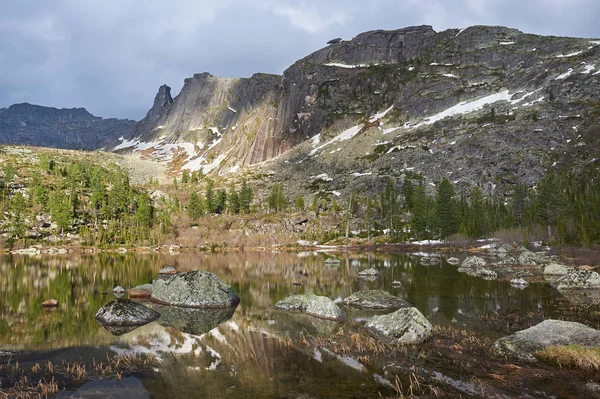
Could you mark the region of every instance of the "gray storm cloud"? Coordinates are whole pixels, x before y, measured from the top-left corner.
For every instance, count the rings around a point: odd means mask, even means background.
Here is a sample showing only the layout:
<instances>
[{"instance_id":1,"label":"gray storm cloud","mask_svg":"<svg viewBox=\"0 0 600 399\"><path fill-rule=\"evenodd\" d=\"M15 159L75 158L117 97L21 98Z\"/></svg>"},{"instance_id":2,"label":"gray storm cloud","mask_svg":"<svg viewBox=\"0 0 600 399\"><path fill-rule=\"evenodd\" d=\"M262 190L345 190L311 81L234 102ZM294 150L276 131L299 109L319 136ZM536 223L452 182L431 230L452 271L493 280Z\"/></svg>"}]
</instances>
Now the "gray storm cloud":
<instances>
[{"instance_id":1,"label":"gray storm cloud","mask_svg":"<svg viewBox=\"0 0 600 399\"><path fill-rule=\"evenodd\" d=\"M280 73L296 60L321 47L332 37L350 38L363 31L375 29L394 29L412 25L428 24L439 30L482 24L510 26L526 32L561 36L600 37L596 22L600 14L600 3L595 0L532 0L525 2L514 0L412 0L398 1L376 0L359 1L281 0L186 0L166 2L162 0L131 0L79 1L5 0L0 17L0 108L21 102L60 107L84 107L98 116L140 119L150 106L159 85L167 82L177 94L186 76L205 71L218 76L243 77L257 72Z\"/></svg>"}]
</instances>

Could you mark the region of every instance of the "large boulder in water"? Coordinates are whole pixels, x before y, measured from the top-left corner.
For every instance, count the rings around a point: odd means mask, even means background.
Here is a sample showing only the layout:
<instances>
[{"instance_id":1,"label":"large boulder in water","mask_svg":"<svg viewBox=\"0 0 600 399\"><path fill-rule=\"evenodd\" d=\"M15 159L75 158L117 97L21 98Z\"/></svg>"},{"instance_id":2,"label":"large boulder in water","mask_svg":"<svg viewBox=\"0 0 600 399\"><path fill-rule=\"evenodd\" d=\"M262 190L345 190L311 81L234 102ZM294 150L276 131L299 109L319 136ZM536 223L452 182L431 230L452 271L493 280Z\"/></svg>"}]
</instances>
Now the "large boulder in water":
<instances>
[{"instance_id":1,"label":"large boulder in water","mask_svg":"<svg viewBox=\"0 0 600 399\"><path fill-rule=\"evenodd\" d=\"M314 294L301 294L288 297L276 303L275 308L282 310L300 311L312 316L330 320L338 321L344 318L340 309L330 298L323 296L318 296Z\"/></svg>"},{"instance_id":2,"label":"large boulder in water","mask_svg":"<svg viewBox=\"0 0 600 399\"><path fill-rule=\"evenodd\" d=\"M501 338L494 343L492 350L496 355L520 359L527 361L536 361L534 353L542 350L549 346L576 345L587 347L600 347L600 331L594 329L579 323L573 322L549 319L527 329L519 331L512 335Z\"/></svg>"},{"instance_id":3,"label":"large boulder in water","mask_svg":"<svg viewBox=\"0 0 600 399\"><path fill-rule=\"evenodd\" d=\"M397 309L413 306L405 301L383 290L365 290L363 291L359 291L351 295L344 299L345 303L350 306L367 309Z\"/></svg>"},{"instance_id":4,"label":"large boulder in water","mask_svg":"<svg viewBox=\"0 0 600 399\"><path fill-rule=\"evenodd\" d=\"M95 316L96 320L106 326L140 326L151 322L159 318L160 314L153 310L137 302L123 298L119 298L108 303L99 309Z\"/></svg>"},{"instance_id":5,"label":"large boulder in water","mask_svg":"<svg viewBox=\"0 0 600 399\"><path fill-rule=\"evenodd\" d=\"M561 290L584 289L596 289L600 288L600 274L595 272L583 269L575 269L570 272L556 281L556 285L557 289Z\"/></svg>"},{"instance_id":6,"label":"large boulder in water","mask_svg":"<svg viewBox=\"0 0 600 399\"><path fill-rule=\"evenodd\" d=\"M170 306L155 304L154 307L160 314L160 319L157 320L157 323L165 327L171 327L183 332L194 335L201 335L215 328L221 324L231 319L237 307L232 307L224 309L202 309L186 308L174 306Z\"/></svg>"},{"instance_id":7,"label":"large boulder in water","mask_svg":"<svg viewBox=\"0 0 600 399\"><path fill-rule=\"evenodd\" d=\"M239 303L240 299L233 289L212 273L201 270L189 272L180 273L173 275L159 275L153 282L151 299L155 302L167 305L173 305L185 307L214 309L234 307Z\"/></svg>"},{"instance_id":8,"label":"large boulder in water","mask_svg":"<svg viewBox=\"0 0 600 399\"><path fill-rule=\"evenodd\" d=\"M129 293L129 297L132 298L150 298L152 294L152 284L143 284L130 289Z\"/></svg>"},{"instance_id":9,"label":"large boulder in water","mask_svg":"<svg viewBox=\"0 0 600 399\"><path fill-rule=\"evenodd\" d=\"M427 339L432 336L432 325L417 308L413 307L399 309L395 313L379 316L374 316L371 320L366 323L365 327L377 336L393 344L418 344L423 342Z\"/></svg>"}]
</instances>

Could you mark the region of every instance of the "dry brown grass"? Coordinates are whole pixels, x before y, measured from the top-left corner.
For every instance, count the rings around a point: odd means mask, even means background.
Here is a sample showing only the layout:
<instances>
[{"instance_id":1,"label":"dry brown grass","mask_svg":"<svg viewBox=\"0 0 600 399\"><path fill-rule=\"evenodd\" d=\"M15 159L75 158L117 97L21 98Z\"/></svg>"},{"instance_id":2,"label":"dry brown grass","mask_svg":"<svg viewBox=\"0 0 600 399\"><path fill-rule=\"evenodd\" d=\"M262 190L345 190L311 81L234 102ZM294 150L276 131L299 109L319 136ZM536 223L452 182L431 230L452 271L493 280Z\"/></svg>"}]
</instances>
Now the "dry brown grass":
<instances>
[{"instance_id":1,"label":"dry brown grass","mask_svg":"<svg viewBox=\"0 0 600 399\"><path fill-rule=\"evenodd\" d=\"M575 345L571 345L569 346L550 346L541 351L536 352L535 355L540 360L556 364L562 368L577 368L585 370L591 370L600 371L600 348L588 348Z\"/></svg>"}]
</instances>

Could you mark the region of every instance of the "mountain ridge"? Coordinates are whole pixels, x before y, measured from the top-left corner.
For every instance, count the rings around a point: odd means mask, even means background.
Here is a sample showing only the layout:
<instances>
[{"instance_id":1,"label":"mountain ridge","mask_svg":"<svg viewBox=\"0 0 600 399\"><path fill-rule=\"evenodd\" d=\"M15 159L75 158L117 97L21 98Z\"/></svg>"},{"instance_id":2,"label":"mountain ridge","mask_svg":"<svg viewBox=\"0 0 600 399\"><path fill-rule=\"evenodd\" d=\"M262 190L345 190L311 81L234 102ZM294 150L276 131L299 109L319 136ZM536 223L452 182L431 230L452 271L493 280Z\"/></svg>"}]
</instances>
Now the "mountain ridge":
<instances>
[{"instance_id":1,"label":"mountain ridge","mask_svg":"<svg viewBox=\"0 0 600 399\"><path fill-rule=\"evenodd\" d=\"M107 146L134 126L135 121L112 118L103 118L94 116L84 108L57 108L25 103L19 103L0 109L0 140L3 144L22 145L30 145L70 149L95 150Z\"/></svg>"}]
</instances>

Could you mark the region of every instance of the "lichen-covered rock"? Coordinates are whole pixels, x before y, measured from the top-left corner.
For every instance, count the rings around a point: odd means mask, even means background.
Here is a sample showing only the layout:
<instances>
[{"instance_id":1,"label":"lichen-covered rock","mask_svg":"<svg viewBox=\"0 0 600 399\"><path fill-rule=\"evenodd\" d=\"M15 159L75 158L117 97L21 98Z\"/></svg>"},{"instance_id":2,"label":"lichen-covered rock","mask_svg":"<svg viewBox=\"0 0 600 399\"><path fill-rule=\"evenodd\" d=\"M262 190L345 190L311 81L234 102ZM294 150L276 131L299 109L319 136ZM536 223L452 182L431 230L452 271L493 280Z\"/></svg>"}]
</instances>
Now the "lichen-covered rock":
<instances>
[{"instance_id":1,"label":"lichen-covered rock","mask_svg":"<svg viewBox=\"0 0 600 399\"><path fill-rule=\"evenodd\" d=\"M366 323L365 327L379 337L393 344L418 344L423 342L427 339L432 336L432 327L430 323L418 309L414 307L400 309L390 314L379 316L374 316L371 320Z\"/></svg>"},{"instance_id":2,"label":"lichen-covered rock","mask_svg":"<svg viewBox=\"0 0 600 399\"><path fill-rule=\"evenodd\" d=\"M460 261L458 258L455 257L451 257L446 260L447 262L448 263L452 265L457 265L461 262Z\"/></svg>"},{"instance_id":3,"label":"lichen-covered rock","mask_svg":"<svg viewBox=\"0 0 600 399\"><path fill-rule=\"evenodd\" d=\"M153 281L151 300L162 304L196 308L226 308L235 306L239 303L240 299L233 289L212 273L200 270L190 272L180 273L173 275L160 275Z\"/></svg>"},{"instance_id":4,"label":"lichen-covered rock","mask_svg":"<svg viewBox=\"0 0 600 399\"><path fill-rule=\"evenodd\" d=\"M574 269L566 275L560 278L556 281L556 285L557 289L561 290L580 289L596 289L600 288L600 275L595 272L583 269Z\"/></svg>"},{"instance_id":5,"label":"lichen-covered rock","mask_svg":"<svg viewBox=\"0 0 600 399\"><path fill-rule=\"evenodd\" d=\"M357 274L360 276L375 276L379 275L379 271L377 269L373 268L369 268L361 271Z\"/></svg>"},{"instance_id":6,"label":"lichen-covered rock","mask_svg":"<svg viewBox=\"0 0 600 399\"><path fill-rule=\"evenodd\" d=\"M496 355L520 359L527 361L536 361L535 352L542 350L548 346L567 345L577 345L587 347L600 347L600 331L594 329L580 323L549 319L527 329L519 331L514 334L501 338L494 343L492 350Z\"/></svg>"},{"instance_id":7,"label":"lichen-covered rock","mask_svg":"<svg viewBox=\"0 0 600 399\"><path fill-rule=\"evenodd\" d=\"M108 303L99 309L95 316L96 320L97 320L104 325L111 326L140 326L151 322L159 318L160 314L153 310L137 302L123 298L119 298Z\"/></svg>"},{"instance_id":8,"label":"lichen-covered rock","mask_svg":"<svg viewBox=\"0 0 600 399\"><path fill-rule=\"evenodd\" d=\"M402 299L382 290L365 290L356 292L344 299L344 301L347 305L359 308L370 309L396 309L408 307L412 307L412 305Z\"/></svg>"},{"instance_id":9,"label":"lichen-covered rock","mask_svg":"<svg viewBox=\"0 0 600 399\"><path fill-rule=\"evenodd\" d=\"M544 272L543 270L544 275L557 276L563 276L568 274L575 269L572 269L574 268L568 266L556 263L551 263L546 266L545 265Z\"/></svg>"},{"instance_id":10,"label":"lichen-covered rock","mask_svg":"<svg viewBox=\"0 0 600 399\"><path fill-rule=\"evenodd\" d=\"M154 307L160 314L160 318L156 322L165 327L171 327L183 332L199 336L215 328L230 319L231 319L237 307L232 307L224 309L203 309L185 308L181 307L156 304Z\"/></svg>"},{"instance_id":11,"label":"lichen-covered rock","mask_svg":"<svg viewBox=\"0 0 600 399\"><path fill-rule=\"evenodd\" d=\"M135 288L130 289L129 293L129 297L132 298L150 298L152 294L152 284L148 283L149 284L145 284L134 287Z\"/></svg>"},{"instance_id":12,"label":"lichen-covered rock","mask_svg":"<svg viewBox=\"0 0 600 399\"><path fill-rule=\"evenodd\" d=\"M276 303L275 308L282 310L300 311L312 316L335 321L342 320L343 316L340 309L330 298L323 296L319 296L312 294L301 294L288 297Z\"/></svg>"},{"instance_id":13,"label":"lichen-covered rock","mask_svg":"<svg viewBox=\"0 0 600 399\"><path fill-rule=\"evenodd\" d=\"M538 257L535 253L526 250L521 253L518 258L518 261L520 265L528 265L537 264L538 258Z\"/></svg>"},{"instance_id":14,"label":"lichen-covered rock","mask_svg":"<svg viewBox=\"0 0 600 399\"><path fill-rule=\"evenodd\" d=\"M126 291L123 287L119 286L117 286L113 289L113 293L116 294L121 294L121 295L125 293Z\"/></svg>"},{"instance_id":15,"label":"lichen-covered rock","mask_svg":"<svg viewBox=\"0 0 600 399\"><path fill-rule=\"evenodd\" d=\"M487 263L484 259L476 256L469 256L462 262L461 267L465 269L470 268L477 268L484 267L488 264Z\"/></svg>"}]
</instances>

